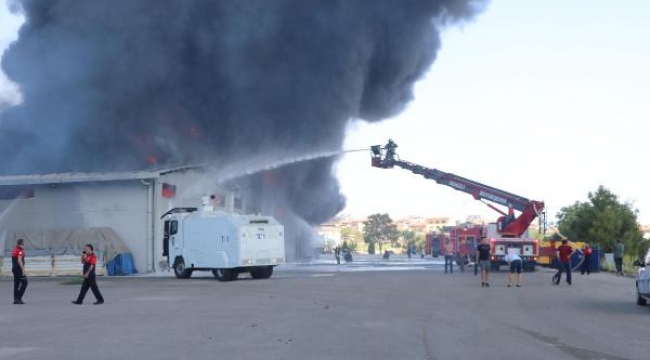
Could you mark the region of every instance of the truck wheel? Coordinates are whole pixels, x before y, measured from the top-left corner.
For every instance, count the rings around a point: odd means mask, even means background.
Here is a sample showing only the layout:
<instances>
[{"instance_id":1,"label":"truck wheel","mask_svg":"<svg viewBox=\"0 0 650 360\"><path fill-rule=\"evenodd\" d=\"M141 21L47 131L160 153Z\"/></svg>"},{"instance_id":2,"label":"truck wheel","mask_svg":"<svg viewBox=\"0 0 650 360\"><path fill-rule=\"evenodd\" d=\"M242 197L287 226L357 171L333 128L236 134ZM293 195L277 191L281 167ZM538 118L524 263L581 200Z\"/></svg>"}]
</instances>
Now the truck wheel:
<instances>
[{"instance_id":1,"label":"truck wheel","mask_svg":"<svg viewBox=\"0 0 650 360\"><path fill-rule=\"evenodd\" d=\"M637 305L643 306L647 305L647 300L645 298L641 297L639 293L637 288Z\"/></svg>"},{"instance_id":2,"label":"truck wheel","mask_svg":"<svg viewBox=\"0 0 650 360\"><path fill-rule=\"evenodd\" d=\"M178 278L186 279L191 277L192 272L191 270L186 268L184 262L183 258L178 258L180 259L177 259L173 267L175 276Z\"/></svg>"},{"instance_id":3,"label":"truck wheel","mask_svg":"<svg viewBox=\"0 0 650 360\"><path fill-rule=\"evenodd\" d=\"M265 266L261 267L256 267L252 269L251 269L250 273L252 278L257 279L267 279L271 277L273 272L273 267L271 266Z\"/></svg>"},{"instance_id":4,"label":"truck wheel","mask_svg":"<svg viewBox=\"0 0 650 360\"><path fill-rule=\"evenodd\" d=\"M212 269L212 272L214 276L218 281L225 282L230 281L236 279L237 275L235 271L234 277L233 274L234 270L232 269L228 269L220 268L218 269Z\"/></svg>"},{"instance_id":5,"label":"truck wheel","mask_svg":"<svg viewBox=\"0 0 650 360\"><path fill-rule=\"evenodd\" d=\"M524 269L525 272L535 272L535 264L529 264L525 266Z\"/></svg>"}]
</instances>

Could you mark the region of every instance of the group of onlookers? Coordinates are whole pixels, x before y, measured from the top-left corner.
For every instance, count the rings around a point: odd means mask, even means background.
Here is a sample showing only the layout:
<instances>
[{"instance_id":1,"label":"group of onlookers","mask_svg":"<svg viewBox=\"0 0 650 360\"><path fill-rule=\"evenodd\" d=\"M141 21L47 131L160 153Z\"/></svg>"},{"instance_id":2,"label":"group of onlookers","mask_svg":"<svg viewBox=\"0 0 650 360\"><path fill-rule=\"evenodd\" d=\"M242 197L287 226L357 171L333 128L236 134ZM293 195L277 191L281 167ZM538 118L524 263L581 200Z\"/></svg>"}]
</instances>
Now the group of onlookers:
<instances>
[{"instance_id":1,"label":"group of onlookers","mask_svg":"<svg viewBox=\"0 0 650 360\"><path fill-rule=\"evenodd\" d=\"M575 250L569 245L567 240L562 240L561 244L557 249L557 272L553 277L553 284L559 285L563 273L566 273L566 281L569 286L572 282L571 258ZM489 273L491 268L490 253L490 245L484 236L477 247L476 256L476 266L481 270L481 287L490 287L489 278ZM523 262L520 256L513 252L508 252L504 259L508 265L510 270L508 274L507 287L511 287L513 282L512 278L516 272L516 287L521 287L522 283L522 274ZM456 257L455 249L451 241L447 240L444 246L443 251L445 262L445 273L453 273L453 263ZM624 253L624 246L621 240L617 240L614 249L614 258L616 269L616 273L619 277L624 275L622 264ZM588 243L583 249L583 261L580 268L582 275L586 274L589 275L591 271L591 258L593 253L593 249ZM460 259L461 264L465 259Z\"/></svg>"}]
</instances>

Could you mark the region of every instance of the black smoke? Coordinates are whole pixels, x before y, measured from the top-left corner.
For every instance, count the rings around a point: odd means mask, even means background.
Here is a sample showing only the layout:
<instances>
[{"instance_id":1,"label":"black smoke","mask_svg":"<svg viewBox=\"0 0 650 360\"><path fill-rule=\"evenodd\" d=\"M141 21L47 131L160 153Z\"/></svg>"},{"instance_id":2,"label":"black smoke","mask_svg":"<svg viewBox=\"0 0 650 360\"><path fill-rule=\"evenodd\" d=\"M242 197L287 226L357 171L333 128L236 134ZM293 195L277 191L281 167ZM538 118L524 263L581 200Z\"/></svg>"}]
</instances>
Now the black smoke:
<instances>
[{"instance_id":1,"label":"black smoke","mask_svg":"<svg viewBox=\"0 0 650 360\"><path fill-rule=\"evenodd\" d=\"M413 97L412 87L433 62L440 45L439 32L444 25L471 18L487 1L475 0L236 0L224 1L154 0L23 0L12 3L26 16L18 38L2 56L2 67L10 79L19 85L24 99L21 104L4 110L0 115L0 150L5 156L0 172L6 174L140 170L200 163L228 164L263 153L276 160L286 157L341 149L347 122L355 118L373 122L398 114ZM284 181L279 185L285 205L310 225L327 220L345 205L332 171L333 157L274 170Z\"/></svg>"}]
</instances>

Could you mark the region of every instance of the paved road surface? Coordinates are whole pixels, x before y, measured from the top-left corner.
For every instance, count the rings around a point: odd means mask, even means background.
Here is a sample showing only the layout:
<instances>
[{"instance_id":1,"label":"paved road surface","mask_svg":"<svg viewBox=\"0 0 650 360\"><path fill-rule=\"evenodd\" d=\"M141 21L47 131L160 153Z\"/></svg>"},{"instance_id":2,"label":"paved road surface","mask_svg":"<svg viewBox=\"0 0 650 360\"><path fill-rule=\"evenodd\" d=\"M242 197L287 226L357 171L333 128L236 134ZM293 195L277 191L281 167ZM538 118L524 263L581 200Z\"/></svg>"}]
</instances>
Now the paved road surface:
<instances>
[{"instance_id":1,"label":"paved road surface","mask_svg":"<svg viewBox=\"0 0 650 360\"><path fill-rule=\"evenodd\" d=\"M65 279L31 279L25 299L27 306L11 305L11 278L0 279L0 293L5 300L0 303L0 359L369 359L620 359L650 359L650 307L636 306L633 279L616 277L609 274L575 275L574 285L552 286L548 269L527 275L523 288L505 288L505 272L492 275L492 288L483 288L472 272L444 275L439 264L420 262L412 266L395 263L391 266L369 263L337 266L329 264L281 266L270 280L244 279L229 283L220 283L206 275L184 281L167 276L100 279L99 285L108 303L98 306L90 305L94 300L91 293L82 307L70 304L80 285L64 285Z\"/></svg>"}]
</instances>

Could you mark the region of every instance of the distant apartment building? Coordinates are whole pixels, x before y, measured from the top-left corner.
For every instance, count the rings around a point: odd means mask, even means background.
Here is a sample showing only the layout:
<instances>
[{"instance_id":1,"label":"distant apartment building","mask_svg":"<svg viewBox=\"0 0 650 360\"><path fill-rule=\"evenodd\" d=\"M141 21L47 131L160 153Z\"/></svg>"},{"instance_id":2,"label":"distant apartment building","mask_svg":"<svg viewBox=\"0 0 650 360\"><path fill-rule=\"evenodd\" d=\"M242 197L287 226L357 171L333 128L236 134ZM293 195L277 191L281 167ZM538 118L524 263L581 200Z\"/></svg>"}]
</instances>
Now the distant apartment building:
<instances>
[{"instance_id":1,"label":"distant apartment building","mask_svg":"<svg viewBox=\"0 0 650 360\"><path fill-rule=\"evenodd\" d=\"M317 232L319 236L323 238L327 242L329 240L335 241L337 245L341 243L341 234L339 225L336 223L327 223L325 224L321 224L318 228Z\"/></svg>"},{"instance_id":2,"label":"distant apartment building","mask_svg":"<svg viewBox=\"0 0 650 360\"><path fill-rule=\"evenodd\" d=\"M405 218L393 219L393 223L396 225L398 230L403 231L409 230L417 233L424 234L432 232L439 231L448 226L454 225L455 222L448 217L432 217L410 216ZM323 224L318 227L317 232L324 240L332 240L340 245L344 240L341 235L341 230L346 228L355 230L357 232L362 234L364 230L364 223L367 219L361 219L344 216L335 219L330 222Z\"/></svg>"},{"instance_id":3,"label":"distant apartment building","mask_svg":"<svg viewBox=\"0 0 650 360\"><path fill-rule=\"evenodd\" d=\"M428 217L414 216L410 216L405 218L395 220L394 222L397 226L398 230L404 231L408 230L423 234L436 231L439 231L446 226L448 226L453 223L449 217Z\"/></svg>"}]
</instances>

